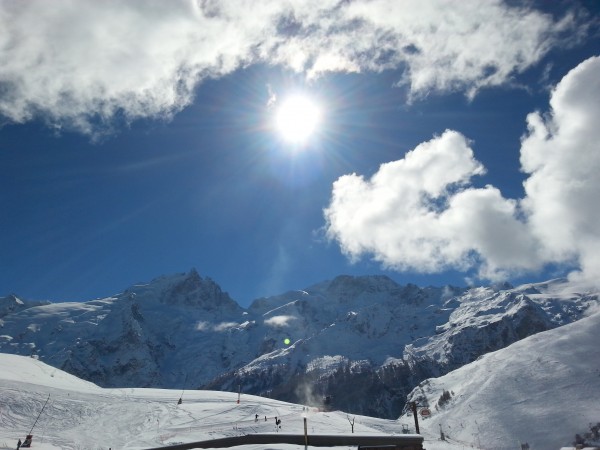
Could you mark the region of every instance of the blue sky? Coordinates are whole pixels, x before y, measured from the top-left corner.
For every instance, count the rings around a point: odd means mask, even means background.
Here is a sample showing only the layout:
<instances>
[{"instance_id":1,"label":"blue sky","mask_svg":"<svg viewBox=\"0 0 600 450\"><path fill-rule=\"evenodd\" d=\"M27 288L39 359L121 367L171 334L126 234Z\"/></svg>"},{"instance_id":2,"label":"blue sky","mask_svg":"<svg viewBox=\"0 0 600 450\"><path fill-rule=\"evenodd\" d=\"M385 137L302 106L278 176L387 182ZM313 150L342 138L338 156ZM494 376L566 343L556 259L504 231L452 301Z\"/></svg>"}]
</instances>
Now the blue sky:
<instances>
[{"instance_id":1,"label":"blue sky","mask_svg":"<svg viewBox=\"0 0 600 450\"><path fill-rule=\"evenodd\" d=\"M385 274L402 283L467 285L508 280L515 283L565 276L588 282L600 280L599 192L600 61L599 4L593 1L531 2L525 7L498 1L445 2L337 1L259 2L74 2L58 1L0 2L0 109L0 295L15 293L25 298L80 301L106 296L160 275L195 269L214 280L243 306L258 297L301 288L341 274ZM292 93L300 93L319 108L321 121L302 142L288 142L274 124L279 110Z\"/></svg>"}]
</instances>

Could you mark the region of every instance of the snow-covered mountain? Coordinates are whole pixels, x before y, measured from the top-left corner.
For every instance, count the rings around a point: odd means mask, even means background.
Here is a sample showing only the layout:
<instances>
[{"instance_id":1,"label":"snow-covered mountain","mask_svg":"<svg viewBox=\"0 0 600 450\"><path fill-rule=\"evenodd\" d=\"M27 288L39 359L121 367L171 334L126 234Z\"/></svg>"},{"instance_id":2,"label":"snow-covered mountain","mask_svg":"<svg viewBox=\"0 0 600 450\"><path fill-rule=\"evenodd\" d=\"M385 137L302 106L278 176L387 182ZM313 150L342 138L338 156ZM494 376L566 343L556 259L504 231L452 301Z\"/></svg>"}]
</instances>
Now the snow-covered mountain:
<instances>
[{"instance_id":1,"label":"snow-covered mountain","mask_svg":"<svg viewBox=\"0 0 600 450\"><path fill-rule=\"evenodd\" d=\"M409 400L429 409L431 416L421 423L429 430L443 433L447 442L490 449L514 449L517 443L528 444L530 449L556 449L574 444L576 434L590 446L600 446L600 315L600 311L574 323L528 337L505 348L488 354L442 377L423 381L409 396Z\"/></svg>"},{"instance_id":2,"label":"snow-covered mountain","mask_svg":"<svg viewBox=\"0 0 600 450\"><path fill-rule=\"evenodd\" d=\"M231 327L243 327L239 323L245 312L210 279L202 279L195 270L187 274L156 278L151 283L135 285L117 296L81 303L56 303L19 310L0 319L0 351L24 355L37 355L47 363L102 386L118 387L183 386L187 375L191 384L197 384L233 367L226 357Z\"/></svg>"},{"instance_id":3,"label":"snow-covered mountain","mask_svg":"<svg viewBox=\"0 0 600 450\"><path fill-rule=\"evenodd\" d=\"M280 324L278 340L290 335L292 345L279 347L245 365L220 377L207 387L233 391L238 384L252 392L266 394L289 401L317 401L328 396L332 407L367 415L392 418L398 416L411 389L423 379L448 373L488 352L499 349L530 335L580 319L589 308L598 305L598 294L582 291L579 287L561 280L513 288L507 285L465 290L454 288L419 288L413 285L401 286L384 277L340 277L305 290L255 302L251 309L272 323Z\"/></svg>"},{"instance_id":4,"label":"snow-covered mountain","mask_svg":"<svg viewBox=\"0 0 600 450\"><path fill-rule=\"evenodd\" d=\"M104 387L209 388L258 394L296 403L317 405L326 400L330 407L354 413L391 418L398 417L411 390L424 379L445 374L489 352L503 348L525 337L579 320L598 303L598 294L562 280L512 287L507 285L469 289L402 286L383 276L339 277L304 289L257 300L247 309L243 309L214 282L193 270L189 273L157 278L149 283L136 285L113 297L80 303L55 303L15 309L0 317L0 352L36 356L47 363Z\"/></svg>"},{"instance_id":5,"label":"snow-covered mountain","mask_svg":"<svg viewBox=\"0 0 600 450\"><path fill-rule=\"evenodd\" d=\"M357 434L401 434L403 429L414 432L414 418L405 414L396 420L386 420L349 414L341 411L323 412L299 405L243 394L239 404L237 393L211 391L142 389L134 388L106 389L79 379L34 358L0 353L0 450L11 449L33 429L34 447L39 450L74 449L138 449L248 434L275 432L274 416L283 420L281 432L303 434L303 419L307 417L309 434L350 434L352 425ZM490 353L441 378L423 381L410 396L410 400L429 407L432 413L431 418L419 420L426 450L456 450L470 448L493 450L513 450L528 442L530 449L557 450L570 447L577 433L590 445L599 445L594 436L599 431L600 355L600 311L575 323L528 337L504 349ZM282 444L271 448L294 450L304 447ZM265 446L244 446L248 450L254 450Z\"/></svg>"},{"instance_id":6,"label":"snow-covered mountain","mask_svg":"<svg viewBox=\"0 0 600 450\"><path fill-rule=\"evenodd\" d=\"M45 301L38 302L32 301L27 301L20 298L13 294L4 297L0 297L0 318L13 313L35 306L45 305L51 302Z\"/></svg>"}]
</instances>

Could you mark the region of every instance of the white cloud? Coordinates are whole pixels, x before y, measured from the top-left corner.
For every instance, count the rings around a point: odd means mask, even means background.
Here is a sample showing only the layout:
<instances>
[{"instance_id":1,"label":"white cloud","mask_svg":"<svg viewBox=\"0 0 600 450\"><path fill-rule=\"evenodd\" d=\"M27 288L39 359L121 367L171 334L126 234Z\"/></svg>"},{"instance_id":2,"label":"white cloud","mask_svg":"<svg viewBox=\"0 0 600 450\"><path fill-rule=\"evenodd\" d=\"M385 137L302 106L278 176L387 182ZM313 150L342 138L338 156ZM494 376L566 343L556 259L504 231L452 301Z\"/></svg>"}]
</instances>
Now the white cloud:
<instances>
[{"instance_id":1,"label":"white cloud","mask_svg":"<svg viewBox=\"0 0 600 450\"><path fill-rule=\"evenodd\" d=\"M206 331L210 329L210 325L208 322L204 321L199 321L196 325L196 330L199 331Z\"/></svg>"},{"instance_id":2,"label":"white cloud","mask_svg":"<svg viewBox=\"0 0 600 450\"><path fill-rule=\"evenodd\" d=\"M501 0L488 1L470 0L455 2L424 2L420 0L399 1L389 0L353 2L348 9L350 15L358 20L366 20L372 23L370 41L378 41L381 51L394 54L389 63L393 67L403 62L408 65L407 81L410 85L412 93L418 96L434 91L466 90L471 97L482 87L504 84L512 75L523 71L537 62L556 42L556 37L567 29L574 30L574 18L570 14L558 22L553 22L550 16L531 11L526 8L510 8ZM372 60L364 62L367 67L378 70L377 63Z\"/></svg>"},{"instance_id":3,"label":"white cloud","mask_svg":"<svg viewBox=\"0 0 600 450\"><path fill-rule=\"evenodd\" d=\"M235 322L222 322L214 326L213 330L218 332L230 330L229 329L235 328L240 326L240 324Z\"/></svg>"},{"instance_id":4,"label":"white cloud","mask_svg":"<svg viewBox=\"0 0 600 450\"><path fill-rule=\"evenodd\" d=\"M219 332L226 331L230 329L235 328L241 325L235 322L222 322L218 324L213 325L208 322L204 321L199 321L196 325L196 331L206 331L211 330ZM241 324L242 326L246 324Z\"/></svg>"},{"instance_id":5,"label":"white cloud","mask_svg":"<svg viewBox=\"0 0 600 450\"><path fill-rule=\"evenodd\" d=\"M255 62L280 64L313 77L329 71L378 71L388 68L406 68L405 80L415 97L432 91L462 90L472 95L483 86L503 84L513 75L535 64L554 45L576 35L575 30L586 29L568 16L557 23L548 15L524 8L510 8L499 1L473 2L369 0L342 1L336 0L255 1L243 0L166 1L159 0L139 2L80 0L30 0L26 2L0 2L0 114L15 123L42 117L55 126L68 126L90 134L111 126L116 116L128 121L146 117L169 117L192 102L194 87L206 77L218 77Z\"/></svg>"},{"instance_id":6,"label":"white cloud","mask_svg":"<svg viewBox=\"0 0 600 450\"><path fill-rule=\"evenodd\" d=\"M563 261L573 259L579 264L584 278L600 279L600 126L600 56L586 60L564 77L552 94L550 115L546 117L537 112L528 115L529 134L523 139L521 162L524 171L531 174L525 183L526 198L522 202L529 217L529 224L533 234L544 242L545 257L552 261Z\"/></svg>"},{"instance_id":7,"label":"white cloud","mask_svg":"<svg viewBox=\"0 0 600 450\"><path fill-rule=\"evenodd\" d=\"M481 278L497 279L519 272L536 270L550 262L576 264L581 270L577 276L586 280L600 280L600 126L600 57L585 61L563 78L552 94L550 114L533 113L528 116L529 132L522 140L521 161L523 169L529 176L525 183L526 197L520 200L505 199L496 187L474 188L469 184L471 177L483 173L483 167L476 161L465 137L452 130L417 147L403 159L382 165L369 181L355 174L343 176L334 183L330 204L325 210L327 235L339 243L343 252L355 260L368 254L388 268L432 272L453 268L464 270L476 268Z\"/></svg>"},{"instance_id":8,"label":"white cloud","mask_svg":"<svg viewBox=\"0 0 600 450\"><path fill-rule=\"evenodd\" d=\"M289 322L295 320L297 320L297 317L288 315L280 315L278 316L274 316L264 321L265 324L269 326L276 327L285 327L289 326Z\"/></svg>"},{"instance_id":9,"label":"white cloud","mask_svg":"<svg viewBox=\"0 0 600 450\"><path fill-rule=\"evenodd\" d=\"M466 270L483 258L482 273L493 278L499 277L507 263L523 268L535 268L536 262L531 259L522 241L527 241L524 225L515 218L516 203L503 198L497 189L490 187L476 189L468 186L471 178L484 173L484 167L475 159L466 137L455 131L446 131L444 134L418 146L401 160L382 165L377 173L369 181L355 174L342 177L334 183L331 203L325 211L328 237L339 242L343 251L353 260L370 253L387 268L402 270L410 269L429 273L443 270L451 267Z\"/></svg>"}]
</instances>

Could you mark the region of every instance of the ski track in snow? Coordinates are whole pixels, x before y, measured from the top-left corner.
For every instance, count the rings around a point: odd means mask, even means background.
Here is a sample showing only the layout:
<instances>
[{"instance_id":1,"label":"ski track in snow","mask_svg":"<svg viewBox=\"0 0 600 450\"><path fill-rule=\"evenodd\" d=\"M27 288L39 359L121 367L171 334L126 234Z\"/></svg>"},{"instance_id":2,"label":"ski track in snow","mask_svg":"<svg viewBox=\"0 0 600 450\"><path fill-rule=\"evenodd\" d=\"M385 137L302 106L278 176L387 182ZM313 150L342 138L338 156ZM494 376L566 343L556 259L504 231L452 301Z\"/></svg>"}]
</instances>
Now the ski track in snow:
<instances>
[{"instance_id":1,"label":"ski track in snow","mask_svg":"<svg viewBox=\"0 0 600 450\"><path fill-rule=\"evenodd\" d=\"M33 448L37 450L105 450L109 448L133 450L256 433L304 433L303 417L307 418L308 434L350 434L350 417L355 419L355 432L363 434L375 433L400 434L403 426L397 421L350 415L339 411L327 412L266 398L242 394L238 403L238 393L209 391L184 391L182 405L177 405L182 391L176 390L123 388L119 389L104 389L74 377L32 358L13 355L0 354L0 449L14 449L18 439L24 440L39 416L33 431ZM426 445L427 450L450 450L461 447L435 441L436 437L432 436L434 440ZM269 447L290 450L304 447L282 444ZM275 417L282 419L281 430L276 429ZM244 449L264 449L264 446L243 446ZM49 401L42 411L49 394Z\"/></svg>"}]
</instances>

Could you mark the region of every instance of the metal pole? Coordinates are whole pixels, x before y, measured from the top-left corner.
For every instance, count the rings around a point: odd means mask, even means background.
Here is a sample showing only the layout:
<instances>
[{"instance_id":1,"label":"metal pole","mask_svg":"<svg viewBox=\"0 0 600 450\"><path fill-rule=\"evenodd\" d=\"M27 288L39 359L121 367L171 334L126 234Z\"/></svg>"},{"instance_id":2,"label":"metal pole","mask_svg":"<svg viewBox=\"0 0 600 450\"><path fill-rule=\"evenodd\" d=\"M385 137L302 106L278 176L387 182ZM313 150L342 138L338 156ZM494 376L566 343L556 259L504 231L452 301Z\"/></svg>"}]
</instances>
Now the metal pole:
<instances>
[{"instance_id":1,"label":"metal pole","mask_svg":"<svg viewBox=\"0 0 600 450\"><path fill-rule=\"evenodd\" d=\"M418 419L417 405L416 402L411 402L411 406L413 413L415 424L416 434L420 434Z\"/></svg>"},{"instance_id":2,"label":"metal pole","mask_svg":"<svg viewBox=\"0 0 600 450\"><path fill-rule=\"evenodd\" d=\"M307 430L307 418L305 417L303 418L304 426L304 432L305 450L306 450L308 445Z\"/></svg>"},{"instance_id":3,"label":"metal pole","mask_svg":"<svg viewBox=\"0 0 600 450\"><path fill-rule=\"evenodd\" d=\"M182 403L182 399L185 389L187 381L187 372L186 374L183 386L182 392L180 398L178 402L178 404L180 404Z\"/></svg>"},{"instance_id":4,"label":"metal pole","mask_svg":"<svg viewBox=\"0 0 600 450\"><path fill-rule=\"evenodd\" d=\"M37 423L38 420L46 406L47 402L48 403L50 396L50 394L49 394L47 399L43 406L42 410L41 410L36 419L29 433L27 434L32 434L32 431Z\"/></svg>"}]
</instances>

